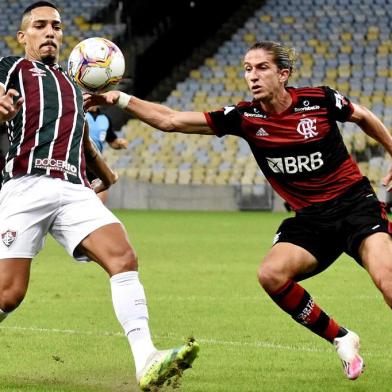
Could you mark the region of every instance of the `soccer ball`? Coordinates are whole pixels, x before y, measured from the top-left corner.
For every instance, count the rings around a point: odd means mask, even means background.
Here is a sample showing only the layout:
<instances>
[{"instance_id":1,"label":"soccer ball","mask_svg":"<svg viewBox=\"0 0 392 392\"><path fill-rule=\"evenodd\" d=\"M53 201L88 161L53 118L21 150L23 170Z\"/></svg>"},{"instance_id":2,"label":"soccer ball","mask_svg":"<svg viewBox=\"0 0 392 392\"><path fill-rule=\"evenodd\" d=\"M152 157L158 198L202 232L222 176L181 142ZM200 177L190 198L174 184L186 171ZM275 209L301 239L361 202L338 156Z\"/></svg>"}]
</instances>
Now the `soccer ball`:
<instances>
[{"instance_id":1,"label":"soccer ball","mask_svg":"<svg viewBox=\"0 0 392 392\"><path fill-rule=\"evenodd\" d=\"M114 43L107 39L98 37L94 37L83 40L76 45L70 54L68 61L68 75L86 92L96 94L110 90L122 79L125 69L125 62L124 57L121 51Z\"/></svg>"}]
</instances>

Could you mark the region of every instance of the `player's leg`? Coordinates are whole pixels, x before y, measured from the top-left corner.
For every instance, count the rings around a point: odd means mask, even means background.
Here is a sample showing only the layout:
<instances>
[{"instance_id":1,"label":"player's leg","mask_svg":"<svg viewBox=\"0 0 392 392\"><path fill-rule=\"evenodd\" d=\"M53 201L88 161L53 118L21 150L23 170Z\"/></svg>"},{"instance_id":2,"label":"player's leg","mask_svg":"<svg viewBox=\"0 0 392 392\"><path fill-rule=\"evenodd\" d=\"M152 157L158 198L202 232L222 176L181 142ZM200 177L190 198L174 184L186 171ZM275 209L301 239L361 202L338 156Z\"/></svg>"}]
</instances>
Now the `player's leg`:
<instances>
[{"instance_id":1,"label":"player's leg","mask_svg":"<svg viewBox=\"0 0 392 392\"><path fill-rule=\"evenodd\" d=\"M318 264L316 259L311 253L299 246L290 243L280 242L273 246L270 251L266 256L258 271L258 278L261 285L279 307L286 312L291 315L293 319L320 336L332 343L336 337L345 334L345 331L316 304L308 292L300 285L296 281L296 277L310 274L316 270Z\"/></svg>"},{"instance_id":2,"label":"player's leg","mask_svg":"<svg viewBox=\"0 0 392 392\"><path fill-rule=\"evenodd\" d=\"M140 371L149 356L156 350L152 342L148 325L148 313L145 294L143 287L139 280L137 269L137 257L135 252L129 242L123 228L120 223L113 223L96 229L83 240L78 247L78 251L84 253L91 259L95 261L109 274L111 287L113 304L116 315L123 328L129 340L135 360L136 372Z\"/></svg>"},{"instance_id":3,"label":"player's leg","mask_svg":"<svg viewBox=\"0 0 392 392\"><path fill-rule=\"evenodd\" d=\"M10 312L16 309L23 300L27 291L30 273L31 259L19 258L21 259L14 258L16 259L0 259L0 322L3 321Z\"/></svg>"},{"instance_id":4,"label":"player's leg","mask_svg":"<svg viewBox=\"0 0 392 392\"><path fill-rule=\"evenodd\" d=\"M189 366L196 356L198 346L196 342L190 342L179 349L167 350L163 356L161 351L157 351L152 343L148 323L148 314L145 294L137 272L137 257L120 222L103 204L90 189L68 183L65 187L69 190L69 194L63 193L64 204L52 225L50 232L67 250L71 255L80 260L79 255L83 253L103 267L109 273L114 310L128 338L134 356L139 384L146 389L153 385L160 385L169 378L181 373L181 370Z\"/></svg>"},{"instance_id":5,"label":"player's leg","mask_svg":"<svg viewBox=\"0 0 392 392\"><path fill-rule=\"evenodd\" d=\"M348 378L354 380L361 374L363 367L363 362L358 353L359 347L359 339L356 334L340 326L323 311L304 288L296 282L300 280L317 274L328 267L342 252L343 246L340 235L336 235L336 231L333 219L331 225L327 224L324 219L322 224L318 223L317 216L297 215L293 218L286 219L279 228L275 239L276 243L267 255L259 270L259 281L274 301L296 321L303 325L313 332L333 343L342 362L344 371Z\"/></svg>"},{"instance_id":6,"label":"player's leg","mask_svg":"<svg viewBox=\"0 0 392 392\"><path fill-rule=\"evenodd\" d=\"M177 349L159 351L155 348L151 338L148 323L148 313L145 293L142 285L139 280L137 269L137 258L135 252L129 242L124 228L118 223L103 226L95 230L82 241L78 249L86 254L104 268L109 273L111 285L113 305L118 319L123 327L130 344L134 358L138 382L143 390L149 390L153 386L161 385L172 377L179 377L184 369L189 368L197 355L198 349L198 344L192 340Z\"/></svg>"},{"instance_id":7,"label":"player's leg","mask_svg":"<svg viewBox=\"0 0 392 392\"><path fill-rule=\"evenodd\" d=\"M57 198L52 186L55 181L46 177L30 176L12 178L2 188L0 194L0 304L1 314L0 318L4 318L5 314L17 308L24 298L27 290L30 274L31 261L42 248L47 230L50 224L53 208L52 204Z\"/></svg>"},{"instance_id":8,"label":"player's leg","mask_svg":"<svg viewBox=\"0 0 392 392\"><path fill-rule=\"evenodd\" d=\"M392 308L392 239L390 233L378 232L366 237L362 242L359 248L359 253L363 266L368 272L377 287L382 293L386 303Z\"/></svg>"}]
</instances>

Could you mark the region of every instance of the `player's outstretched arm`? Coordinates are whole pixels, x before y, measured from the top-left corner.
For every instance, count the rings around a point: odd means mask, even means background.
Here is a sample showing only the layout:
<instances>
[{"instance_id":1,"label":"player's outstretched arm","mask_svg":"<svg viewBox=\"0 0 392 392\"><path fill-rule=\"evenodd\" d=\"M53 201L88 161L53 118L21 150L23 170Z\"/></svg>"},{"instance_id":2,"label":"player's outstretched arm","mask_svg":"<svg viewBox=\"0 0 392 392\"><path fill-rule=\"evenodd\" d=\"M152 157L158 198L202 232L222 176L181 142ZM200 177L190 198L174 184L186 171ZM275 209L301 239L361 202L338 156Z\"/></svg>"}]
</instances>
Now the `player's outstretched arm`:
<instances>
[{"instance_id":1,"label":"player's outstretched arm","mask_svg":"<svg viewBox=\"0 0 392 392\"><path fill-rule=\"evenodd\" d=\"M392 158L392 137L390 133L386 127L376 115L364 106L356 104L353 104L354 108L354 112L349 120L355 123L368 135L380 143L385 149L389 154ZM392 165L391 165L386 176L383 178L382 183L384 186L388 186L388 191L392 191Z\"/></svg>"},{"instance_id":2,"label":"player's outstretched arm","mask_svg":"<svg viewBox=\"0 0 392 392\"><path fill-rule=\"evenodd\" d=\"M24 101L22 97L18 98L15 103L14 99L20 95L15 89L9 89L6 94L4 88L0 86L0 123L4 123L4 122L12 120L16 115L19 111Z\"/></svg>"},{"instance_id":3,"label":"player's outstretched arm","mask_svg":"<svg viewBox=\"0 0 392 392\"><path fill-rule=\"evenodd\" d=\"M86 162L88 169L94 173L100 180L92 184L94 191L97 193L101 192L107 189L117 181L118 176L107 164L104 160L100 153L96 148L89 137L88 126L86 121L83 143L84 151Z\"/></svg>"},{"instance_id":4,"label":"player's outstretched arm","mask_svg":"<svg viewBox=\"0 0 392 392\"><path fill-rule=\"evenodd\" d=\"M174 110L164 105L143 100L134 96L131 96L119 91L110 91L100 95L85 95L85 109L95 105L116 105L133 116L155 128L167 132L176 132L200 134L208 134L213 135L214 133L209 126L203 112L182 112Z\"/></svg>"},{"instance_id":5,"label":"player's outstretched arm","mask_svg":"<svg viewBox=\"0 0 392 392\"><path fill-rule=\"evenodd\" d=\"M354 110L350 120L355 123L368 135L380 143L391 156L392 158L392 137L390 133L386 127L376 115L364 106L356 104L353 104Z\"/></svg>"}]
</instances>

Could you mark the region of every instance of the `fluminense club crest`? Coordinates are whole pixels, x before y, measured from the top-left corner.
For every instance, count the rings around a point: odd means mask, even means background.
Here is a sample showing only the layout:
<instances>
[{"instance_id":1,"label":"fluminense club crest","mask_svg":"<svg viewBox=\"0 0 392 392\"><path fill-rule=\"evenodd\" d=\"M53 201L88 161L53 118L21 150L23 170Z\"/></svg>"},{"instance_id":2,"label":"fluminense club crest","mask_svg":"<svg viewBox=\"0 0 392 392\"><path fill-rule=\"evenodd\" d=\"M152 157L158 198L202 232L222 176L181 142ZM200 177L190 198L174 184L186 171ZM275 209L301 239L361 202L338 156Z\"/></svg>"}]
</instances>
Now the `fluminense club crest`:
<instances>
[{"instance_id":1,"label":"fluminense club crest","mask_svg":"<svg viewBox=\"0 0 392 392\"><path fill-rule=\"evenodd\" d=\"M9 248L15 241L17 237L17 231L8 229L8 230L2 233L1 234L1 238L4 245Z\"/></svg>"}]
</instances>

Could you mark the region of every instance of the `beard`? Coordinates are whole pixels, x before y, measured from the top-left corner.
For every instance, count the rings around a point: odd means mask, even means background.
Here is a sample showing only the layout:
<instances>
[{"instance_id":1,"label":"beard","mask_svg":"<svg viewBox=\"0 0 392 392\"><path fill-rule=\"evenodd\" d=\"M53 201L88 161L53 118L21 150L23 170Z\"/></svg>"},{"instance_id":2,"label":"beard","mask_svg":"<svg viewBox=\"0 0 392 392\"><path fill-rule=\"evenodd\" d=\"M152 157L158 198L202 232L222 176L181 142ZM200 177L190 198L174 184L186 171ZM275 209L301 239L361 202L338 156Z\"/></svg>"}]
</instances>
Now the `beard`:
<instances>
[{"instance_id":1,"label":"beard","mask_svg":"<svg viewBox=\"0 0 392 392\"><path fill-rule=\"evenodd\" d=\"M43 62L46 65L52 65L56 63L56 56L55 56L52 54L48 54L41 57L42 64Z\"/></svg>"}]
</instances>

